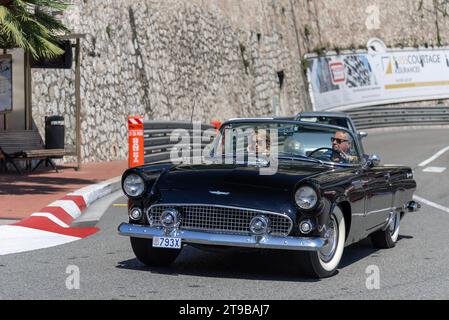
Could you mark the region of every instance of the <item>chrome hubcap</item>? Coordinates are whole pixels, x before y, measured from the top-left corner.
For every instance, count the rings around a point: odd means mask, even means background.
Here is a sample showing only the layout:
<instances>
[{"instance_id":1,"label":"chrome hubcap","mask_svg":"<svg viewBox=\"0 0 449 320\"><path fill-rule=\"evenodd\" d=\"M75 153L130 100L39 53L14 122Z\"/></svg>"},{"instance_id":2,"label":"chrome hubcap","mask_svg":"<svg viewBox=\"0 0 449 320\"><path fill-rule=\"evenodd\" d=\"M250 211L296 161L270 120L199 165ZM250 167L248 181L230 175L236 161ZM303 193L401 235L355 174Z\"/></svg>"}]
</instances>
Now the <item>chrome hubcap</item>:
<instances>
[{"instance_id":1,"label":"chrome hubcap","mask_svg":"<svg viewBox=\"0 0 449 320\"><path fill-rule=\"evenodd\" d=\"M327 242L325 246L319 251L320 259L325 262L327 263L327 262L331 261L336 251L338 242L338 224L334 215L332 215L328 225L326 226L327 230L325 236L327 238Z\"/></svg>"}]
</instances>

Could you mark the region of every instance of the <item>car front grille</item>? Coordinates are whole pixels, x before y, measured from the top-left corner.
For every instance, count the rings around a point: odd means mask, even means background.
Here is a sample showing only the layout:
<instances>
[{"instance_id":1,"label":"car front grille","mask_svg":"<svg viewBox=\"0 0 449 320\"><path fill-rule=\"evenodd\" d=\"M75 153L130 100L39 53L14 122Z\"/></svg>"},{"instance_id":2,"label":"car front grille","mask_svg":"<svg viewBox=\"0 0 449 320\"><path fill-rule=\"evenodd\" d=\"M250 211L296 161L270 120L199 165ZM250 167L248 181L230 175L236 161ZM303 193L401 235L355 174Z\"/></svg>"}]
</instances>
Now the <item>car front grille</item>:
<instances>
[{"instance_id":1,"label":"car front grille","mask_svg":"<svg viewBox=\"0 0 449 320\"><path fill-rule=\"evenodd\" d=\"M249 227L250 222L252 218L259 215L263 215L268 218L270 222L269 227L271 235L282 236L287 236L290 232L293 225L292 221L287 215L259 210L243 208L215 205L191 204L159 204L151 206L147 212L147 217L153 226L161 226L160 222L160 216L162 212L168 209L175 209L179 211L182 217L180 227L180 229L189 230L206 231L220 233L251 234Z\"/></svg>"}]
</instances>

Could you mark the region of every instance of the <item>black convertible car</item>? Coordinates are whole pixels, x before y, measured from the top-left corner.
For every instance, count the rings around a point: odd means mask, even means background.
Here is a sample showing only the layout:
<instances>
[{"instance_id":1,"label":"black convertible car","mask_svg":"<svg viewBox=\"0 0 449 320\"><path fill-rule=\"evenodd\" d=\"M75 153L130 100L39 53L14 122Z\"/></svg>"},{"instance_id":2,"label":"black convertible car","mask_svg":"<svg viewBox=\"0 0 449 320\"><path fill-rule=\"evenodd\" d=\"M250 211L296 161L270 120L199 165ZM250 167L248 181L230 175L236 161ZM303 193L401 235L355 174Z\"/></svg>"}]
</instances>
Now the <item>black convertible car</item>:
<instances>
[{"instance_id":1,"label":"black convertible car","mask_svg":"<svg viewBox=\"0 0 449 320\"><path fill-rule=\"evenodd\" d=\"M382 248L393 248L398 238L400 223L406 213L418 210L420 205L412 200L416 185L410 167L380 166L376 155L365 159L360 152L359 139L354 139L353 133L342 127L295 121L261 119L256 120L235 120L224 123L212 145L208 148L202 164L188 164L158 163L130 169L123 174L122 187L128 197L129 222L119 225L119 234L130 237L133 250L138 259L146 265L159 266L171 264L186 244L205 249L222 248L274 249L290 251L293 262L305 273L314 277L328 277L335 274L346 246L370 236L375 247Z\"/></svg>"}]
</instances>

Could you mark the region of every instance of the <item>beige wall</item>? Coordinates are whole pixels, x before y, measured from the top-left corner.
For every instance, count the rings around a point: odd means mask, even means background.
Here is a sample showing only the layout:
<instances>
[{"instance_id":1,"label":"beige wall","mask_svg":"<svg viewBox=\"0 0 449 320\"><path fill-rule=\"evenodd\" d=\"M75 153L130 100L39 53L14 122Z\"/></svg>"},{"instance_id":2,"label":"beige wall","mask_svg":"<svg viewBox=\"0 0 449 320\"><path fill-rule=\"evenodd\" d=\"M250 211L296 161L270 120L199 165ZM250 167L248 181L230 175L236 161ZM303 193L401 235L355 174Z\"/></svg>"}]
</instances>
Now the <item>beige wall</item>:
<instances>
[{"instance_id":1,"label":"beige wall","mask_svg":"<svg viewBox=\"0 0 449 320\"><path fill-rule=\"evenodd\" d=\"M13 111L6 114L6 121L7 129L11 130L16 129L25 129L26 124L25 113L25 81L24 58L24 54L23 50L19 49L12 50L7 50L6 54L11 54L13 63L13 73L12 77L13 81ZM4 115L0 115L0 130L4 129Z\"/></svg>"}]
</instances>

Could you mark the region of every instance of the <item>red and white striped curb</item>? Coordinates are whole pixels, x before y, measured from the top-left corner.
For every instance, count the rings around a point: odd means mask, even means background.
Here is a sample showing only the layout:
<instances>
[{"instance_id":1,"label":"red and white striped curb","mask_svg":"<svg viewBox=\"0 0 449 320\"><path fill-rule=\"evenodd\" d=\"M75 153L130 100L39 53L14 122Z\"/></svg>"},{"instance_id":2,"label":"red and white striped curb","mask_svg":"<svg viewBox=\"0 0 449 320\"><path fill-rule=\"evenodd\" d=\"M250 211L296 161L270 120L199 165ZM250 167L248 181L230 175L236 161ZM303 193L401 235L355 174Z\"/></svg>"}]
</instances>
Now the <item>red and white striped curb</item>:
<instances>
[{"instance_id":1,"label":"red and white striped curb","mask_svg":"<svg viewBox=\"0 0 449 320\"><path fill-rule=\"evenodd\" d=\"M107 181L85 187L74 192L70 193L61 199L54 202L37 212L33 213L30 217L11 225L0 226L0 255L22 252L52 247L58 245L75 241L91 235L99 231L99 229L94 227L76 228L70 227L71 223L82 215L84 210L97 200L120 189L120 176Z\"/></svg>"}]
</instances>

